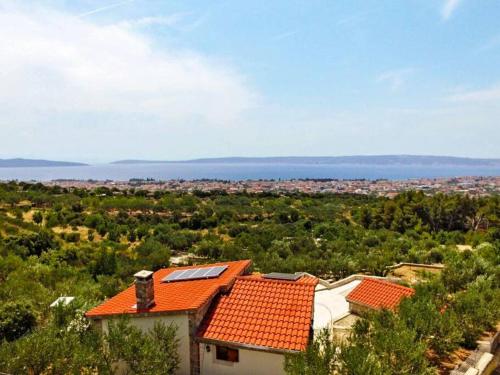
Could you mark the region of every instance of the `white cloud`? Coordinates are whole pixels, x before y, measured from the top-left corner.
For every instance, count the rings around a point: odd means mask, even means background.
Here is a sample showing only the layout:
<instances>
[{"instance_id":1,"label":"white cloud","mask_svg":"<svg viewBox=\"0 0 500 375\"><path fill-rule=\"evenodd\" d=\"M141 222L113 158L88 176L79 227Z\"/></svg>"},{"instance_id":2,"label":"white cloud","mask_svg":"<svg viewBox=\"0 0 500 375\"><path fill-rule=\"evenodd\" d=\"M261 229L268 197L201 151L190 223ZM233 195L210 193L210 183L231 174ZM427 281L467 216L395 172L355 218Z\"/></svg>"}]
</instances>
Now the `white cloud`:
<instances>
[{"instance_id":1,"label":"white cloud","mask_svg":"<svg viewBox=\"0 0 500 375\"><path fill-rule=\"evenodd\" d=\"M451 95L445 98L446 101L453 102L471 102L475 103L484 102L493 102L498 101L500 104L500 85L484 89L462 92Z\"/></svg>"},{"instance_id":2,"label":"white cloud","mask_svg":"<svg viewBox=\"0 0 500 375\"><path fill-rule=\"evenodd\" d=\"M453 13L457 8L461 2L463 0L444 0L444 3L441 10L441 14L443 19L446 20L450 18Z\"/></svg>"},{"instance_id":3,"label":"white cloud","mask_svg":"<svg viewBox=\"0 0 500 375\"><path fill-rule=\"evenodd\" d=\"M407 80L409 76L414 72L414 68L402 68L404 69L399 69L387 71L383 72L376 77L377 82L382 82L388 83L392 90L396 90L400 88Z\"/></svg>"},{"instance_id":4,"label":"white cloud","mask_svg":"<svg viewBox=\"0 0 500 375\"><path fill-rule=\"evenodd\" d=\"M106 114L120 116L139 116L160 121L168 126L180 126L188 122L218 126L230 124L244 111L254 104L255 97L242 76L226 65L194 52L169 48L156 48L149 38L124 24L106 25L93 24L88 19L50 10L24 11L17 9L4 10L0 6L0 34L2 38L0 45L0 107L4 112L9 111L13 117L17 114L35 124L56 113ZM141 24L175 21L172 19L153 17L136 21Z\"/></svg>"},{"instance_id":5,"label":"white cloud","mask_svg":"<svg viewBox=\"0 0 500 375\"><path fill-rule=\"evenodd\" d=\"M116 24L116 26L128 28L133 27L139 27L162 26L173 27L177 25L183 19L184 13L175 13L175 14L164 16L159 16L143 17L141 18L122 21Z\"/></svg>"},{"instance_id":6,"label":"white cloud","mask_svg":"<svg viewBox=\"0 0 500 375\"><path fill-rule=\"evenodd\" d=\"M135 0L126 0L128 1L124 1L117 3L111 4L94 9L86 12L79 15L81 18L106 11L125 5L130 3L134 1Z\"/></svg>"}]
</instances>

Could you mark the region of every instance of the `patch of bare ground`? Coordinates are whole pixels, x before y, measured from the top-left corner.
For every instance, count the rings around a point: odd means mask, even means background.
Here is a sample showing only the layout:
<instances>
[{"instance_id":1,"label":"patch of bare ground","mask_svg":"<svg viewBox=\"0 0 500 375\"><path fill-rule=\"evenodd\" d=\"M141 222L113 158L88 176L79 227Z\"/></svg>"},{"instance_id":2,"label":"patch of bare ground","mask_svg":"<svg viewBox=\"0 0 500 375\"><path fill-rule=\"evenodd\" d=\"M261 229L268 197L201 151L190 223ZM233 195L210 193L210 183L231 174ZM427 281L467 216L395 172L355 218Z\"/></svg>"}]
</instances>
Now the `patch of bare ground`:
<instances>
[{"instance_id":1,"label":"patch of bare ground","mask_svg":"<svg viewBox=\"0 0 500 375\"><path fill-rule=\"evenodd\" d=\"M414 284L424 279L426 273L430 273L434 274L441 273L442 269L431 267L427 267L423 264L418 266L404 265L397 268L392 269L389 275L400 278L404 281L409 283Z\"/></svg>"},{"instance_id":2,"label":"patch of bare ground","mask_svg":"<svg viewBox=\"0 0 500 375\"><path fill-rule=\"evenodd\" d=\"M33 215L35 211L34 210L30 210L28 211L23 213L23 221L28 222L33 222Z\"/></svg>"},{"instance_id":3,"label":"patch of bare ground","mask_svg":"<svg viewBox=\"0 0 500 375\"><path fill-rule=\"evenodd\" d=\"M473 249L471 245L456 245L456 247L459 252L468 251L472 251Z\"/></svg>"},{"instance_id":4,"label":"patch of bare ground","mask_svg":"<svg viewBox=\"0 0 500 375\"><path fill-rule=\"evenodd\" d=\"M60 234L65 233L65 234L77 232L81 235L80 236L81 240L86 240L88 236L89 230L90 229L84 226L78 226L75 231L73 228L69 226L65 227L60 226L56 226L52 228L53 232L60 235ZM101 241L102 237L95 231L94 232L94 241Z\"/></svg>"},{"instance_id":5,"label":"patch of bare ground","mask_svg":"<svg viewBox=\"0 0 500 375\"><path fill-rule=\"evenodd\" d=\"M459 348L446 357L440 358L434 353L430 350L427 354L429 361L435 365L437 369L437 373L441 375L445 375L450 373L454 368L465 360L473 351L463 348Z\"/></svg>"},{"instance_id":6,"label":"patch of bare ground","mask_svg":"<svg viewBox=\"0 0 500 375\"><path fill-rule=\"evenodd\" d=\"M431 363L433 363L437 368L439 375L447 375L454 369L464 361L472 354L474 350L470 350L460 347L448 356L443 358L439 358L436 354L431 351L427 352L427 357ZM483 332L483 333L478 341L486 341L491 340L500 329L500 323L498 323L495 330L487 331ZM500 358L500 347L498 347L497 352L495 356ZM496 360L500 363L500 359ZM496 365L496 361L492 366Z\"/></svg>"}]
</instances>

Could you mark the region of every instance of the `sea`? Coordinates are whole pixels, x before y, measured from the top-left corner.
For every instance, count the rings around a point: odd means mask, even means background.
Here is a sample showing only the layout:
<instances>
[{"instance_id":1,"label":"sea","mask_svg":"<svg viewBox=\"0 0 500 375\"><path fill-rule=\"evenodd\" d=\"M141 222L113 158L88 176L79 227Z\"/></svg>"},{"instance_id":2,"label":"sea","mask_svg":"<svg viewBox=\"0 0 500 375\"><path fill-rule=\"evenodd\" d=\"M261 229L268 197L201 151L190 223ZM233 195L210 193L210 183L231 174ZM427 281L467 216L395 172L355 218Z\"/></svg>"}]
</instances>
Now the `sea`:
<instances>
[{"instance_id":1,"label":"sea","mask_svg":"<svg viewBox=\"0 0 500 375\"><path fill-rule=\"evenodd\" d=\"M500 176L500 167L484 166L479 167L447 165L379 165L325 164L264 163L192 163L121 164L104 164L84 166L48 167L0 168L0 180L37 181L47 181L63 179L86 180L104 180L127 181L131 179L149 179L161 180L182 179L187 180L210 179L226 180L291 179L364 179L372 180L379 179L397 180L423 178L474 176Z\"/></svg>"}]
</instances>

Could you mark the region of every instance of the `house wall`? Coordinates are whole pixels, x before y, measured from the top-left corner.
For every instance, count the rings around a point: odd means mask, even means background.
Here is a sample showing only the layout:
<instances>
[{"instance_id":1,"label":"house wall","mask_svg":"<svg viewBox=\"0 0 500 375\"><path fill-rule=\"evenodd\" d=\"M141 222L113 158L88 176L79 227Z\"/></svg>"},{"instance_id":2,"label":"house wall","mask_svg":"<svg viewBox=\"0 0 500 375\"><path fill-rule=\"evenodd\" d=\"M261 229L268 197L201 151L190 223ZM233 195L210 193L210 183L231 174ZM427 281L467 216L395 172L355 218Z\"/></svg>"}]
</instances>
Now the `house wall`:
<instances>
[{"instance_id":1,"label":"house wall","mask_svg":"<svg viewBox=\"0 0 500 375\"><path fill-rule=\"evenodd\" d=\"M147 331L153 328L155 322L160 321L167 325L172 323L177 326L177 331L176 336L179 341L178 352L180 359L180 365L176 375L190 375L190 346L189 327L188 314L180 314L178 315L166 315L160 316L138 317L132 317L129 322L144 331ZM105 334L108 330L108 320L102 320L102 329Z\"/></svg>"},{"instance_id":2,"label":"house wall","mask_svg":"<svg viewBox=\"0 0 500 375\"><path fill-rule=\"evenodd\" d=\"M284 366L284 354L272 353L263 351L251 350L238 348L239 352L239 362L232 362L217 360L215 345L200 343L200 375L225 375L229 374L234 375L266 375L270 374L275 375L285 375ZM206 351L207 344L210 348L210 352Z\"/></svg>"},{"instance_id":3,"label":"house wall","mask_svg":"<svg viewBox=\"0 0 500 375\"><path fill-rule=\"evenodd\" d=\"M367 307L356 303L350 302L349 305L349 310L350 312L355 314L362 315L367 312L373 309L371 309Z\"/></svg>"}]
</instances>

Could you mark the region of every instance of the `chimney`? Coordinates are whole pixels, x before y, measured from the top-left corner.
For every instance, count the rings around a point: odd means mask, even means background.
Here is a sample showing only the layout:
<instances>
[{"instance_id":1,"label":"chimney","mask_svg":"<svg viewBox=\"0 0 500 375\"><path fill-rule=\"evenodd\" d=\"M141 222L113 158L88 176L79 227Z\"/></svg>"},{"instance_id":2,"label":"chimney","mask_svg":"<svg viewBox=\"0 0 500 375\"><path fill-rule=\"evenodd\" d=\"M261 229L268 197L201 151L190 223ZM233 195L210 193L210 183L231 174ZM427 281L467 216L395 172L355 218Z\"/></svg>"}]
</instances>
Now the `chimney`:
<instances>
[{"instance_id":1,"label":"chimney","mask_svg":"<svg viewBox=\"0 0 500 375\"><path fill-rule=\"evenodd\" d=\"M154 304L154 298L153 275L153 271L142 270L134 274L135 280L136 302L136 306L137 310L147 309Z\"/></svg>"}]
</instances>

